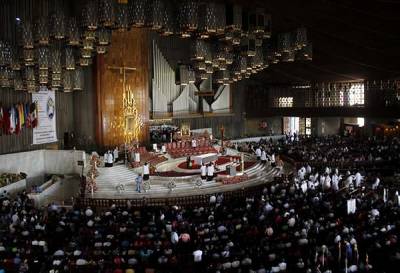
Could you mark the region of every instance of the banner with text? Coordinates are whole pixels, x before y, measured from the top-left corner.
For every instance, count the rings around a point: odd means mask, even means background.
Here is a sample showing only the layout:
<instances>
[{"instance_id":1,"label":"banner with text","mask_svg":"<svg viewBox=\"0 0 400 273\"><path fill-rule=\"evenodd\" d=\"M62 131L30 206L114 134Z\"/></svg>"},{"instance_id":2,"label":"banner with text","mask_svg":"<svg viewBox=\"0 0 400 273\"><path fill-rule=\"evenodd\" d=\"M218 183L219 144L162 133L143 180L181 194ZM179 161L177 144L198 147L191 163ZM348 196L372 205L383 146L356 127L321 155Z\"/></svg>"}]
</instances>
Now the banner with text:
<instances>
[{"instance_id":1,"label":"banner with text","mask_svg":"<svg viewBox=\"0 0 400 273\"><path fill-rule=\"evenodd\" d=\"M37 103L38 113L38 126L33 129L33 145L57 142L56 123L56 113L55 96L55 92L47 89L43 89L38 92L32 94L32 101Z\"/></svg>"}]
</instances>

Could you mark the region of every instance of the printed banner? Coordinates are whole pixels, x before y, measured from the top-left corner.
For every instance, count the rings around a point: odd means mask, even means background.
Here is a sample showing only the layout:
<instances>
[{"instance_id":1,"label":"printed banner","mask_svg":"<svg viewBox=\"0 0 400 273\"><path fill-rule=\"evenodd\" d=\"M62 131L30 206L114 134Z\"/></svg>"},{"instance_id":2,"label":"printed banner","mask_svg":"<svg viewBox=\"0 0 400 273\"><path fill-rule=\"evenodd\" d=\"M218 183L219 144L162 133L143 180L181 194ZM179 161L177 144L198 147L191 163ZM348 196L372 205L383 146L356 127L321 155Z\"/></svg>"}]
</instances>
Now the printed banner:
<instances>
[{"instance_id":1,"label":"printed banner","mask_svg":"<svg viewBox=\"0 0 400 273\"><path fill-rule=\"evenodd\" d=\"M56 125L56 113L55 96L55 92L47 89L43 89L38 92L32 94L32 101L37 104L38 114L38 126L33 129L33 145L41 144L57 142Z\"/></svg>"}]
</instances>

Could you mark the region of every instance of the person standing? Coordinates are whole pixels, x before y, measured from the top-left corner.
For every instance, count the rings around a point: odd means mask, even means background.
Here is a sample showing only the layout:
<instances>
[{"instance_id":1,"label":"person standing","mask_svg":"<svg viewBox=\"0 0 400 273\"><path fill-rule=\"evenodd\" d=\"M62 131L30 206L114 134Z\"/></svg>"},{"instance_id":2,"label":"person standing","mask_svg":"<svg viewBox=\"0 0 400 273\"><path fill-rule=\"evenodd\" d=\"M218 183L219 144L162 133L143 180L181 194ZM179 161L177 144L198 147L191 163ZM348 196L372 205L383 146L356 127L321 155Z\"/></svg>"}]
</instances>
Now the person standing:
<instances>
[{"instance_id":1,"label":"person standing","mask_svg":"<svg viewBox=\"0 0 400 273\"><path fill-rule=\"evenodd\" d=\"M109 149L107 159L108 167L112 167L113 165L114 160L113 155Z\"/></svg>"},{"instance_id":2,"label":"person standing","mask_svg":"<svg viewBox=\"0 0 400 273\"><path fill-rule=\"evenodd\" d=\"M135 182L136 180L136 191L140 193L141 193L141 186L142 182L143 178L142 180L142 175L140 174L136 177Z\"/></svg>"},{"instance_id":3,"label":"person standing","mask_svg":"<svg viewBox=\"0 0 400 273\"><path fill-rule=\"evenodd\" d=\"M201 178L202 180L206 180L207 176L207 168L204 164L203 162L202 165L200 169L201 174Z\"/></svg>"},{"instance_id":4,"label":"person standing","mask_svg":"<svg viewBox=\"0 0 400 273\"><path fill-rule=\"evenodd\" d=\"M108 167L108 154L109 156L108 152L108 150L104 155L104 166L107 167Z\"/></svg>"},{"instance_id":5,"label":"person standing","mask_svg":"<svg viewBox=\"0 0 400 273\"><path fill-rule=\"evenodd\" d=\"M260 160L262 155L262 152L260 147L257 147L256 152L255 150L256 157L257 155L257 160Z\"/></svg>"},{"instance_id":6,"label":"person standing","mask_svg":"<svg viewBox=\"0 0 400 273\"><path fill-rule=\"evenodd\" d=\"M214 176L214 167L213 163L210 163L208 167L207 168L207 181L212 181Z\"/></svg>"},{"instance_id":7,"label":"person standing","mask_svg":"<svg viewBox=\"0 0 400 273\"><path fill-rule=\"evenodd\" d=\"M114 162L116 163L118 161L119 157L119 151L118 147L115 147L114 152L113 150Z\"/></svg>"},{"instance_id":8,"label":"person standing","mask_svg":"<svg viewBox=\"0 0 400 273\"><path fill-rule=\"evenodd\" d=\"M261 153L261 160L262 164L266 164L267 160L267 156L265 150L263 149Z\"/></svg>"},{"instance_id":9,"label":"person standing","mask_svg":"<svg viewBox=\"0 0 400 273\"><path fill-rule=\"evenodd\" d=\"M147 162L146 162L143 167L143 180L145 181L149 180L150 172L150 168Z\"/></svg>"}]
</instances>

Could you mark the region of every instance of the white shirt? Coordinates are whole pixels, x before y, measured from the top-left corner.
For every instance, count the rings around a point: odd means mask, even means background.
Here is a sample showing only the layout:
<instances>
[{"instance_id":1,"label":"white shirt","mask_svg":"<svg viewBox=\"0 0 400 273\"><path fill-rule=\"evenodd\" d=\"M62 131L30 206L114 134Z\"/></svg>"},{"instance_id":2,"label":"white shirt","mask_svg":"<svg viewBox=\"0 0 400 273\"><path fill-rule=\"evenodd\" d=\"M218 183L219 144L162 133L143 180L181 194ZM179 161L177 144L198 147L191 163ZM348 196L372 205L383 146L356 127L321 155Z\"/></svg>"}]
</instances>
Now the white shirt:
<instances>
[{"instance_id":1,"label":"white shirt","mask_svg":"<svg viewBox=\"0 0 400 273\"><path fill-rule=\"evenodd\" d=\"M271 156L271 163L275 163L275 156L273 153Z\"/></svg>"},{"instance_id":2,"label":"white shirt","mask_svg":"<svg viewBox=\"0 0 400 273\"><path fill-rule=\"evenodd\" d=\"M144 175L149 174L150 174L149 167L148 163L147 165L144 165L143 168L143 173Z\"/></svg>"},{"instance_id":3,"label":"white shirt","mask_svg":"<svg viewBox=\"0 0 400 273\"><path fill-rule=\"evenodd\" d=\"M201 262L202 260L202 256L203 252L201 250L197 250L193 252L194 260L194 262Z\"/></svg>"},{"instance_id":4,"label":"white shirt","mask_svg":"<svg viewBox=\"0 0 400 273\"><path fill-rule=\"evenodd\" d=\"M214 167L215 166L211 165L207 167L207 175L209 176L213 176L214 174Z\"/></svg>"},{"instance_id":5,"label":"white shirt","mask_svg":"<svg viewBox=\"0 0 400 273\"><path fill-rule=\"evenodd\" d=\"M113 151L114 159L118 159L119 155L119 153L118 149L116 149Z\"/></svg>"},{"instance_id":6,"label":"white shirt","mask_svg":"<svg viewBox=\"0 0 400 273\"><path fill-rule=\"evenodd\" d=\"M262 153L261 149L259 148L257 148L255 152L257 157L261 157Z\"/></svg>"},{"instance_id":7,"label":"white shirt","mask_svg":"<svg viewBox=\"0 0 400 273\"><path fill-rule=\"evenodd\" d=\"M110 154L106 153L104 155L104 162L107 163L108 163L108 159L109 155Z\"/></svg>"},{"instance_id":8,"label":"white shirt","mask_svg":"<svg viewBox=\"0 0 400 273\"><path fill-rule=\"evenodd\" d=\"M267 159L266 152L264 151L262 151L261 155L261 159L262 161L266 161Z\"/></svg>"},{"instance_id":9,"label":"white shirt","mask_svg":"<svg viewBox=\"0 0 400 273\"><path fill-rule=\"evenodd\" d=\"M107 157L107 163L113 163L113 156L110 152Z\"/></svg>"},{"instance_id":10,"label":"white shirt","mask_svg":"<svg viewBox=\"0 0 400 273\"><path fill-rule=\"evenodd\" d=\"M195 148L196 148L197 144L197 142L194 138L192 141L192 147Z\"/></svg>"},{"instance_id":11,"label":"white shirt","mask_svg":"<svg viewBox=\"0 0 400 273\"><path fill-rule=\"evenodd\" d=\"M200 169L201 173L201 176L206 176L207 172L207 167L204 165L202 165Z\"/></svg>"}]
</instances>

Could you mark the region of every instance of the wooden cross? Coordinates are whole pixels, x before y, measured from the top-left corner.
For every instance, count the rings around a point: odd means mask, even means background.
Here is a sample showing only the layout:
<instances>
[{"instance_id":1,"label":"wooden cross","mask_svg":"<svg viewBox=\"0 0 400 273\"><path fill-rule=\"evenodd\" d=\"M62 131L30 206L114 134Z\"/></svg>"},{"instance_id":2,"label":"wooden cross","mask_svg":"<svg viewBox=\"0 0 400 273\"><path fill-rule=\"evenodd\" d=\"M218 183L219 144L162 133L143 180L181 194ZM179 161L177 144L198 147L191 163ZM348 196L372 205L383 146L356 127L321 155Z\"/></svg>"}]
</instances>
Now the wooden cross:
<instances>
[{"instance_id":1,"label":"wooden cross","mask_svg":"<svg viewBox=\"0 0 400 273\"><path fill-rule=\"evenodd\" d=\"M106 68L112 70L116 71L115 70L119 71L120 74L123 74L123 90L125 90L126 78L126 73L129 72L138 70L134 67L128 67L124 65L122 66L109 66Z\"/></svg>"}]
</instances>

